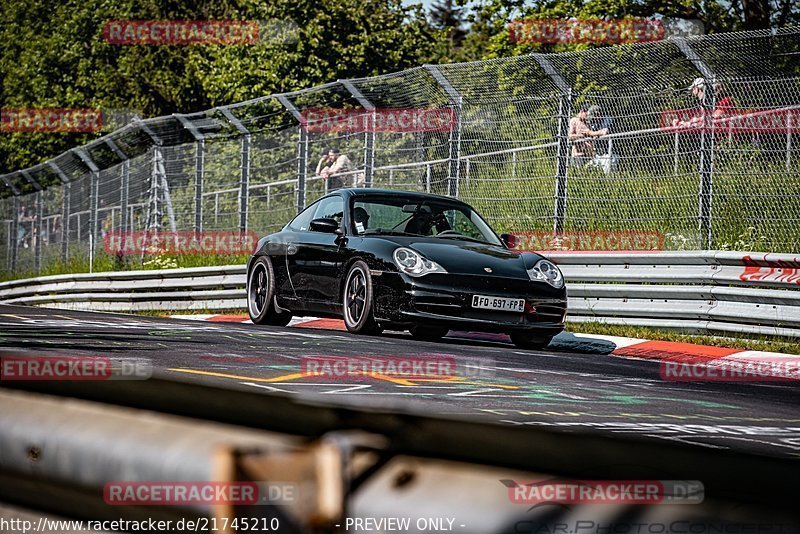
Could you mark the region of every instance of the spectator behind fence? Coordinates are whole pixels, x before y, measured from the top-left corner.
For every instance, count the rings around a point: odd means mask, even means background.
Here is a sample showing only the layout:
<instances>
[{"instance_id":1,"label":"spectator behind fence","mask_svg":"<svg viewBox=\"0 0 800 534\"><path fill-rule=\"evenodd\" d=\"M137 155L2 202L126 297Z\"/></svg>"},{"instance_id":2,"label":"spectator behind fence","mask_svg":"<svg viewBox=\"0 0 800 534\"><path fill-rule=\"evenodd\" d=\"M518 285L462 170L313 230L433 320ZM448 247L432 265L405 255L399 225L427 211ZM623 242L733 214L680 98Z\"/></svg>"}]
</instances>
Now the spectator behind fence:
<instances>
[{"instance_id":1,"label":"spectator behind fence","mask_svg":"<svg viewBox=\"0 0 800 534\"><path fill-rule=\"evenodd\" d=\"M578 112L577 116L572 118L569 123L568 137L572 144L572 154L573 162L578 165L582 165L594 158L596 152L592 138L601 136L607 134L607 129L593 130L587 122L587 115L588 109L586 105L581 105Z\"/></svg>"},{"instance_id":2,"label":"spectator behind fence","mask_svg":"<svg viewBox=\"0 0 800 534\"><path fill-rule=\"evenodd\" d=\"M329 159L332 163L330 167L323 168L320 172L320 175L327 180L328 187L328 191L338 189L343 187L347 177L343 176L335 176L335 174L349 172L352 168L352 164L349 158L345 155L341 153L339 149L335 148L331 148L328 153Z\"/></svg>"},{"instance_id":3,"label":"spectator behind fence","mask_svg":"<svg viewBox=\"0 0 800 534\"><path fill-rule=\"evenodd\" d=\"M326 150L319 160L315 172L315 176L323 176L323 171L331 166L336 159L331 159L330 150Z\"/></svg>"},{"instance_id":4,"label":"spectator behind fence","mask_svg":"<svg viewBox=\"0 0 800 534\"><path fill-rule=\"evenodd\" d=\"M689 89L691 94L698 100L699 112L688 120L681 121L677 119L673 119L673 126L688 127L697 127L703 124L704 120L703 106L705 98L706 81L702 78L695 78ZM712 115L712 119L719 119L733 115L734 103L730 96L727 95L724 87L721 83L717 82L713 84L716 103Z\"/></svg>"}]
</instances>

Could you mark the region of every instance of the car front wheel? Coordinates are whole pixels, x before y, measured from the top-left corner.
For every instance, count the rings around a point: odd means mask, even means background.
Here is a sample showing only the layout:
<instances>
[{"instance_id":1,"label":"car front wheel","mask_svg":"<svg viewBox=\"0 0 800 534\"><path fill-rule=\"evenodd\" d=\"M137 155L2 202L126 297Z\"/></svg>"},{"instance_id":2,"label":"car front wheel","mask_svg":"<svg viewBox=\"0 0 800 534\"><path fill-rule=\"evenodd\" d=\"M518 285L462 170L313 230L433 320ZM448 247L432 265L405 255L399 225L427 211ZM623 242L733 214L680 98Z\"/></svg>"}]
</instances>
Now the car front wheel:
<instances>
[{"instance_id":1,"label":"car front wheel","mask_svg":"<svg viewBox=\"0 0 800 534\"><path fill-rule=\"evenodd\" d=\"M535 333L527 332L521 332L517 331L510 334L511 340L518 348L539 350L548 346L552 339L552 336L546 336L536 335Z\"/></svg>"},{"instance_id":2,"label":"car front wheel","mask_svg":"<svg viewBox=\"0 0 800 534\"><path fill-rule=\"evenodd\" d=\"M351 267L346 278L343 293L343 313L345 325L349 332L360 334L373 334L380 333L381 329L374 319L373 308L373 291L370 270L365 262L358 260Z\"/></svg>"},{"instance_id":3,"label":"car front wheel","mask_svg":"<svg viewBox=\"0 0 800 534\"><path fill-rule=\"evenodd\" d=\"M280 312L275 309L274 303L275 283L274 274L271 263L268 258L262 256L255 261L248 275L247 282L247 295L248 311L253 324L263 324L277 326L286 326L290 321L292 317L291 313Z\"/></svg>"}]
</instances>

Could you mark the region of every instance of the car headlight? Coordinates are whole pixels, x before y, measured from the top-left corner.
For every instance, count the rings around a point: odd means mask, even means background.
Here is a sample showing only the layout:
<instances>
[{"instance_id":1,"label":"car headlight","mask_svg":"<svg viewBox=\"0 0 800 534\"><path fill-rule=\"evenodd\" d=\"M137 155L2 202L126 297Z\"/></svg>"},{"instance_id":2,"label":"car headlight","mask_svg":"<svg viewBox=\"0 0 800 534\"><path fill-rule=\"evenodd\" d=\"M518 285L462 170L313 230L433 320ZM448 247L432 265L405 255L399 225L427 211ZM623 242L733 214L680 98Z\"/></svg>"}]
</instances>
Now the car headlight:
<instances>
[{"instance_id":1,"label":"car headlight","mask_svg":"<svg viewBox=\"0 0 800 534\"><path fill-rule=\"evenodd\" d=\"M447 271L437 263L427 259L412 249L400 247L394 250L393 256L395 263L400 271L414 277L418 277L433 273L447 273Z\"/></svg>"},{"instance_id":2,"label":"car headlight","mask_svg":"<svg viewBox=\"0 0 800 534\"><path fill-rule=\"evenodd\" d=\"M554 288L559 289L564 286L564 280L563 275L556 265L547 260L543 259L538 262L532 268L527 270L529 276L532 281L542 281L546 282Z\"/></svg>"}]
</instances>

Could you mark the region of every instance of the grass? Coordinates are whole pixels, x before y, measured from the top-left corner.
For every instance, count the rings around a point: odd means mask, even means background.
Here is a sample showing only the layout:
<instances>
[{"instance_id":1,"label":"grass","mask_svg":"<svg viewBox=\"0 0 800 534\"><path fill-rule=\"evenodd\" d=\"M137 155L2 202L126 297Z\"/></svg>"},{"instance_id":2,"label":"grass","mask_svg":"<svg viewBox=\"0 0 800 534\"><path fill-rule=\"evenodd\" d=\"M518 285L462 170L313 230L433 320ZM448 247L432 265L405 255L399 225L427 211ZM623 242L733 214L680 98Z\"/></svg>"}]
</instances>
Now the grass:
<instances>
[{"instance_id":1,"label":"grass","mask_svg":"<svg viewBox=\"0 0 800 534\"><path fill-rule=\"evenodd\" d=\"M699 182L696 154L689 153L679 157L677 163L666 148L653 148L650 155L644 154L621 160L617 171L607 177L600 168L570 166L564 231L623 230L661 232L665 238L664 248L668 250L697 250L703 248L698 223ZM768 152L727 145L718 150L715 160L712 206L712 249L728 250L745 248L754 251L795 253L798 246L797 215L800 211L800 196L791 193L800 189L800 172L788 169ZM461 196L487 217L498 232L522 232L532 230L553 230L555 172L552 156L547 150L533 151L514 163L503 157L476 158L471 165L469 180L463 179L460 188Z\"/></svg>"}]
</instances>

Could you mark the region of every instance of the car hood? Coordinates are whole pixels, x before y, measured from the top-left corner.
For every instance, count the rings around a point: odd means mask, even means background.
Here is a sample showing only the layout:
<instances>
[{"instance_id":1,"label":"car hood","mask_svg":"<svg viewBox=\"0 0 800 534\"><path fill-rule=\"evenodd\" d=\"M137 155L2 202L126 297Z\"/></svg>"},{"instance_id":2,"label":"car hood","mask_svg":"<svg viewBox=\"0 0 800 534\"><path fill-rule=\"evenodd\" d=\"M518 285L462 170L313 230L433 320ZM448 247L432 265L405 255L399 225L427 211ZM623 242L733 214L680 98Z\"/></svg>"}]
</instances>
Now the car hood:
<instances>
[{"instance_id":1,"label":"car hood","mask_svg":"<svg viewBox=\"0 0 800 534\"><path fill-rule=\"evenodd\" d=\"M528 279L526 263L531 267L537 259L530 259L526 262L524 256L532 256L538 259L538 255L509 250L501 246L446 239L423 238L391 237L387 240L398 245L412 248L427 258L436 262L451 274L487 275L487 269L491 269L491 275L512 278Z\"/></svg>"}]
</instances>

